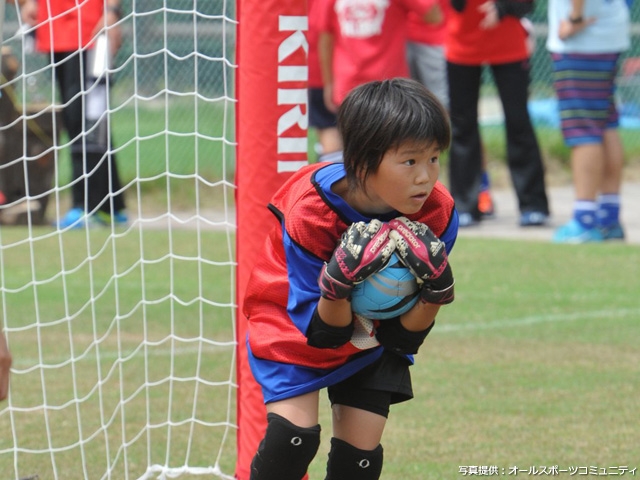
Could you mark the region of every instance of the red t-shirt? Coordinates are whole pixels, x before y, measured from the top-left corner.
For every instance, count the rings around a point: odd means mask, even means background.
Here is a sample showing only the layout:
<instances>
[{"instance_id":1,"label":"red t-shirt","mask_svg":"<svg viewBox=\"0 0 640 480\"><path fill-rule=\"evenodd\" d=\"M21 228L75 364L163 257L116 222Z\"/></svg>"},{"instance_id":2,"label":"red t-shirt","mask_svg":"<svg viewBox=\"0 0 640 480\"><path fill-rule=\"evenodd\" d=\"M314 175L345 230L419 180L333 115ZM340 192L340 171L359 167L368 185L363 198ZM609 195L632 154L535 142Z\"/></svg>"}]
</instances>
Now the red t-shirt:
<instances>
[{"instance_id":1,"label":"red t-shirt","mask_svg":"<svg viewBox=\"0 0 640 480\"><path fill-rule=\"evenodd\" d=\"M408 17L408 28L407 32L408 40L412 42L435 46L441 46L445 44L447 27L446 23L449 14L450 4L450 0L437 0L443 13L443 21L437 24L432 24L426 23L414 12L409 12Z\"/></svg>"},{"instance_id":2,"label":"red t-shirt","mask_svg":"<svg viewBox=\"0 0 640 480\"><path fill-rule=\"evenodd\" d=\"M446 58L453 63L465 65L500 64L519 61L529 58L526 46L526 32L519 19L512 16L505 16L494 29L480 29L480 23L484 16L480 11L479 6L487 0L467 0L465 8L462 12L457 12L452 7L447 21Z\"/></svg>"},{"instance_id":3,"label":"red t-shirt","mask_svg":"<svg viewBox=\"0 0 640 480\"><path fill-rule=\"evenodd\" d=\"M321 31L331 33L334 37L333 68L334 83L333 88L335 104L339 105L351 89L370 81L409 76L405 53L408 11L413 11L422 16L432 7L437 0L335 0L327 2L326 8L321 12L320 25Z\"/></svg>"},{"instance_id":4,"label":"red t-shirt","mask_svg":"<svg viewBox=\"0 0 640 480\"><path fill-rule=\"evenodd\" d=\"M308 10L308 33L307 38L309 47L308 58L308 65L309 71L308 86L311 88L322 88L323 82L318 53L318 47L320 11L323 7L323 3L327 0L307 0Z\"/></svg>"},{"instance_id":5,"label":"red t-shirt","mask_svg":"<svg viewBox=\"0 0 640 480\"><path fill-rule=\"evenodd\" d=\"M87 46L93 38L93 30L104 13L104 0L84 0L80 2L76 0L38 0L38 27L36 31L36 46L39 51L48 52L66 52L75 51Z\"/></svg>"}]
</instances>

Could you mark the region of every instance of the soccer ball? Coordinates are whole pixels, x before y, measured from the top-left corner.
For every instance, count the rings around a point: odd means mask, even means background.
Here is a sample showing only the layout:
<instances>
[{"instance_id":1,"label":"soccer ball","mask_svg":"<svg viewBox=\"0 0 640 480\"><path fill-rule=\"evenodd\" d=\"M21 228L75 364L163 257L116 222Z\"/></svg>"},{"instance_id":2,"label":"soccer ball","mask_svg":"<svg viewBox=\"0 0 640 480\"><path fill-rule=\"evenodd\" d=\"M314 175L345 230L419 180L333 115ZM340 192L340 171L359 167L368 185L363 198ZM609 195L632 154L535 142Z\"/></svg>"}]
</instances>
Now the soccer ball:
<instances>
[{"instance_id":1,"label":"soccer ball","mask_svg":"<svg viewBox=\"0 0 640 480\"><path fill-rule=\"evenodd\" d=\"M392 318L401 315L414 306L418 299L420 289L417 280L407 267L403 265L395 253L393 253L389 263L381 270L356 285L352 293L351 306L353 312L368 319L381 320Z\"/></svg>"}]
</instances>

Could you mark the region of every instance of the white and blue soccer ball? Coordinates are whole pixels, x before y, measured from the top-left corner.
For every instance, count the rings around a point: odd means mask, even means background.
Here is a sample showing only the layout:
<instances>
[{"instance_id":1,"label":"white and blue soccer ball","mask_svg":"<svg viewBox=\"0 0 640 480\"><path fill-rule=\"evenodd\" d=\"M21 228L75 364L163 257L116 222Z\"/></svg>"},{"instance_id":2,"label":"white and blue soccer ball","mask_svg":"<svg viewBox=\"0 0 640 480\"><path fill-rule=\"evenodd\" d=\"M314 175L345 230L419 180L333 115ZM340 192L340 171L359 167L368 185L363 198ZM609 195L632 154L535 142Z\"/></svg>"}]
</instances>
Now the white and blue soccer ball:
<instances>
[{"instance_id":1,"label":"white and blue soccer ball","mask_svg":"<svg viewBox=\"0 0 640 480\"><path fill-rule=\"evenodd\" d=\"M415 305L418 299L420 287L416 278L400 260L394 252L386 267L356 285L352 293L351 306L353 312L366 318L374 320L383 320L398 316L406 312Z\"/></svg>"}]
</instances>

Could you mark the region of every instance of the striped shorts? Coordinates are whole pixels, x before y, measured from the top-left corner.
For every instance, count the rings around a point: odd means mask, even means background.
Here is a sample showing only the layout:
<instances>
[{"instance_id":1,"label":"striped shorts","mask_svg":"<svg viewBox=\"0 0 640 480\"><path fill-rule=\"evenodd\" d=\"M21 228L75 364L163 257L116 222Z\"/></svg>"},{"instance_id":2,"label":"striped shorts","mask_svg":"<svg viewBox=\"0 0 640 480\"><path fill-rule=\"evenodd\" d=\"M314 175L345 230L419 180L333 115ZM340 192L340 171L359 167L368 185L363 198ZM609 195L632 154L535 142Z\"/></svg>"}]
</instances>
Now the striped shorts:
<instances>
[{"instance_id":1,"label":"striped shorts","mask_svg":"<svg viewBox=\"0 0 640 480\"><path fill-rule=\"evenodd\" d=\"M562 133L566 144L572 146L594 143L602 143L602 137L605 129L616 128L619 124L619 116L614 99L615 83L619 53L597 54L555 54L551 55L553 63L553 83L558 98Z\"/></svg>"}]
</instances>

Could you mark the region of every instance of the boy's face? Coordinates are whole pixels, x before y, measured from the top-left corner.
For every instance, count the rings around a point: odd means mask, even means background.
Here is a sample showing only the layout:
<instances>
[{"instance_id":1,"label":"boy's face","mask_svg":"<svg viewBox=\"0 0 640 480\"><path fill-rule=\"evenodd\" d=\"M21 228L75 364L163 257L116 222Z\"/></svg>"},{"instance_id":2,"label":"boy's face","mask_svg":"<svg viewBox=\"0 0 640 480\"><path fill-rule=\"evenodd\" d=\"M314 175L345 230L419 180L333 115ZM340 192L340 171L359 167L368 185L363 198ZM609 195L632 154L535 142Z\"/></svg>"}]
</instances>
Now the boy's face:
<instances>
[{"instance_id":1,"label":"boy's face","mask_svg":"<svg viewBox=\"0 0 640 480\"><path fill-rule=\"evenodd\" d=\"M419 211L427 199L438 179L440 170L439 157L441 153L440 149L434 142L430 145L413 142L408 142L400 145L397 150L393 149L386 152L376 172L367 178L365 187L368 198L372 201L372 211L379 213L386 213L395 210L405 215L413 214Z\"/></svg>"}]
</instances>

